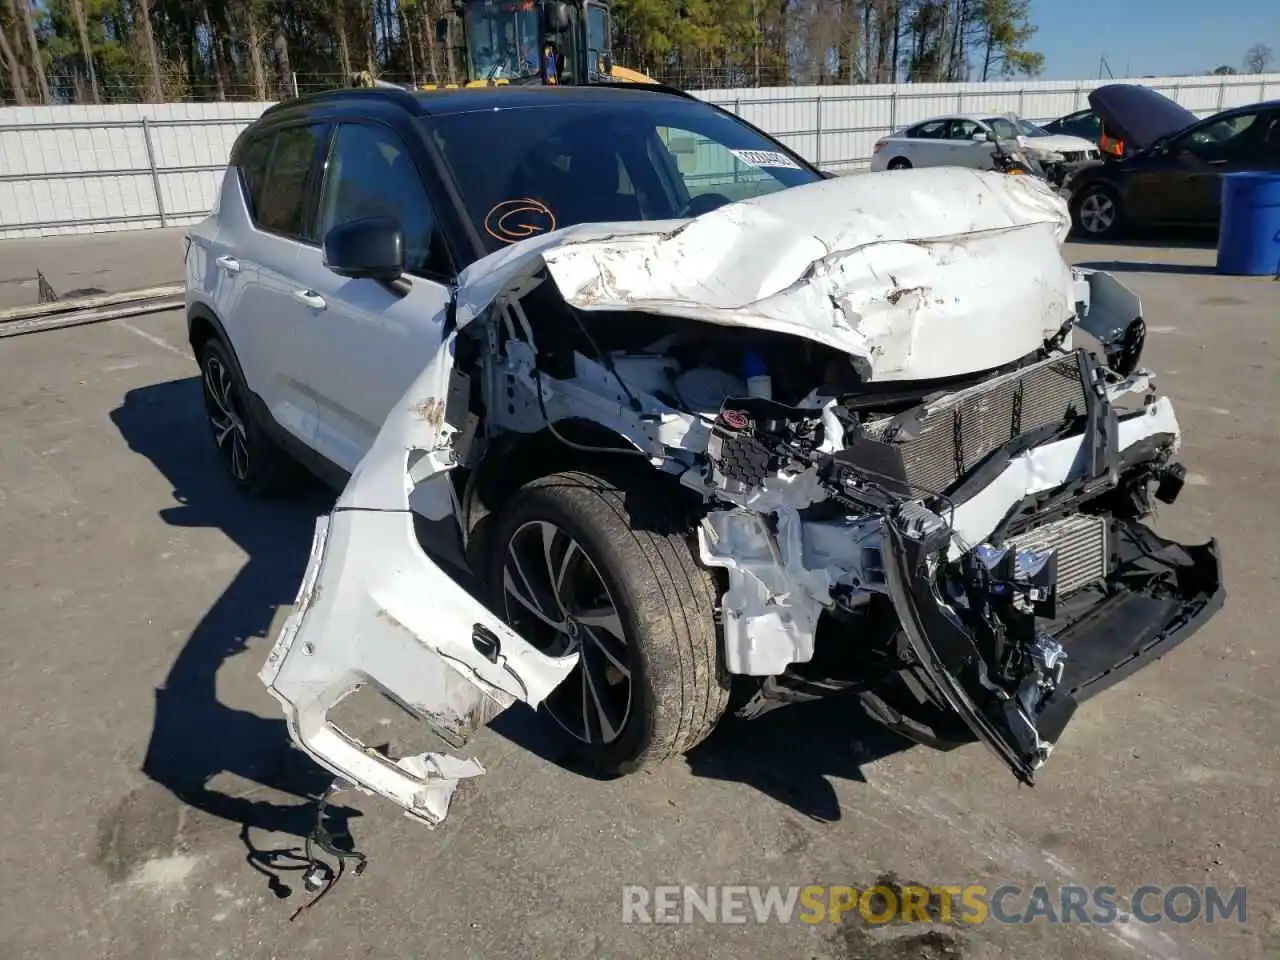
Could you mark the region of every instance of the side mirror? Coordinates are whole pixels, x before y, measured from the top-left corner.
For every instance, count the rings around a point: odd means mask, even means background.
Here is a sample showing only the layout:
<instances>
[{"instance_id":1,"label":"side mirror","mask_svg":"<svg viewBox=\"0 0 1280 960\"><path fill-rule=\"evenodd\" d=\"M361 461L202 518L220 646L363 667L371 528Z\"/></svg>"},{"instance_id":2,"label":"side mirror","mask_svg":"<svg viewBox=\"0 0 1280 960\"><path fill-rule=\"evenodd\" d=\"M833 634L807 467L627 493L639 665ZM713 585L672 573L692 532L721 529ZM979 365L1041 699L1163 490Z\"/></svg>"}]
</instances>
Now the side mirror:
<instances>
[{"instance_id":1,"label":"side mirror","mask_svg":"<svg viewBox=\"0 0 1280 960\"><path fill-rule=\"evenodd\" d=\"M614 64L611 53L605 53L603 57L603 70L605 74L612 75Z\"/></svg>"},{"instance_id":2,"label":"side mirror","mask_svg":"<svg viewBox=\"0 0 1280 960\"><path fill-rule=\"evenodd\" d=\"M570 21L568 7L564 0L549 0L543 4L544 29L549 33L561 33L569 29Z\"/></svg>"},{"instance_id":3,"label":"side mirror","mask_svg":"<svg viewBox=\"0 0 1280 960\"><path fill-rule=\"evenodd\" d=\"M981 142L997 142L998 138L994 132L990 130L974 133L973 140Z\"/></svg>"},{"instance_id":4,"label":"side mirror","mask_svg":"<svg viewBox=\"0 0 1280 960\"><path fill-rule=\"evenodd\" d=\"M326 267L337 275L350 278L366 278L385 283L396 281L403 275L405 255L403 234L398 220L393 217L379 216L352 220L334 227L325 235L323 243L323 260Z\"/></svg>"},{"instance_id":5,"label":"side mirror","mask_svg":"<svg viewBox=\"0 0 1280 960\"><path fill-rule=\"evenodd\" d=\"M449 35L449 21L448 17L440 17L435 22L434 30L436 43L447 44Z\"/></svg>"}]
</instances>

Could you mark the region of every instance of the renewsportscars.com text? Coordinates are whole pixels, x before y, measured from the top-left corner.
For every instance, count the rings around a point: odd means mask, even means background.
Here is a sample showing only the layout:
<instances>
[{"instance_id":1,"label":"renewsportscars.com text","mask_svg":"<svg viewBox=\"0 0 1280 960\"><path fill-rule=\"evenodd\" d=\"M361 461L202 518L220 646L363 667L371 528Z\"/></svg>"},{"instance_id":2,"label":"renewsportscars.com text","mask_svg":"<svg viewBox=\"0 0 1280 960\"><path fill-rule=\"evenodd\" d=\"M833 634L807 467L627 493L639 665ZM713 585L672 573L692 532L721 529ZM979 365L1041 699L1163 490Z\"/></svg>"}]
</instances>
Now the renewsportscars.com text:
<instances>
[{"instance_id":1,"label":"renewsportscars.com text","mask_svg":"<svg viewBox=\"0 0 1280 960\"><path fill-rule=\"evenodd\" d=\"M1247 889L1174 885L1170 886L1144 885L1125 892L1114 887L987 885L892 885L865 887L811 885L631 886L622 887L622 922L630 924L751 923L837 923L852 914L871 924L898 922L983 924L1070 923L1097 924L1128 923L1245 923Z\"/></svg>"}]
</instances>

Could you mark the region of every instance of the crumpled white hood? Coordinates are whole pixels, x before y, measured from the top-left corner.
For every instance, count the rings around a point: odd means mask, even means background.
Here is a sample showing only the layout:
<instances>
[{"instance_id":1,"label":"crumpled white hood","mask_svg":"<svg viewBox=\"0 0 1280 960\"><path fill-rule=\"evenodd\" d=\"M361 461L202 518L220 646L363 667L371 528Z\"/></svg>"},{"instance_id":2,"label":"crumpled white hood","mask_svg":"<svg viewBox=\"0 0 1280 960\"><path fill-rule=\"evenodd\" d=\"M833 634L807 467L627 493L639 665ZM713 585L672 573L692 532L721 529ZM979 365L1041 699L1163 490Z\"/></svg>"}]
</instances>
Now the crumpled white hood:
<instances>
[{"instance_id":1,"label":"crumpled white hood","mask_svg":"<svg viewBox=\"0 0 1280 960\"><path fill-rule=\"evenodd\" d=\"M787 333L817 341L868 361L874 380L939 378L988 369L1030 353L1061 328L1074 311L1072 277L1059 249L1071 225L1065 202L1039 179L944 167L836 178L729 205L692 220L579 225L523 241L472 264L460 277L458 322L465 326L507 289L545 266L567 303L584 310L640 311Z\"/></svg>"},{"instance_id":2,"label":"crumpled white hood","mask_svg":"<svg viewBox=\"0 0 1280 960\"><path fill-rule=\"evenodd\" d=\"M1082 138L1070 135L1054 134L1055 135L1033 137L1025 136L1018 137L1018 141L1021 146L1037 153L1065 152L1082 152L1098 149L1096 144Z\"/></svg>"}]
</instances>

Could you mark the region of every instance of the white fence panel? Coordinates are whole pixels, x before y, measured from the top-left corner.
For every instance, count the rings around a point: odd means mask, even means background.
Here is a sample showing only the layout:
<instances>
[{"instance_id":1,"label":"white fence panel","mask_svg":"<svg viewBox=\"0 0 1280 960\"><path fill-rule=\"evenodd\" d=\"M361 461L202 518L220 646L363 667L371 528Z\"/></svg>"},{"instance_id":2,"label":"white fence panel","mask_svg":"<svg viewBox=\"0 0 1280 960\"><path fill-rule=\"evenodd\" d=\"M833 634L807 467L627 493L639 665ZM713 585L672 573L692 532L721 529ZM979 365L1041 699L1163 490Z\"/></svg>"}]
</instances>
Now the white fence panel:
<instances>
[{"instance_id":1,"label":"white fence panel","mask_svg":"<svg viewBox=\"0 0 1280 960\"><path fill-rule=\"evenodd\" d=\"M189 224L204 216L211 206L235 136L271 104L263 103L192 103L184 104L33 107L0 108L0 238L17 238Z\"/></svg>"},{"instance_id":2,"label":"white fence panel","mask_svg":"<svg viewBox=\"0 0 1280 960\"><path fill-rule=\"evenodd\" d=\"M188 224L202 217L212 204L231 147L238 133L267 107L268 103L194 103L186 104L0 108L0 239ZM775 136L812 162L843 173L866 167L878 137L936 115L958 112L1014 113L1044 122L1088 107L1087 96L1097 80L975 83L818 86L694 91L698 96L732 111ZM1202 117L1225 108L1280 97L1280 74L1242 76L1164 77L1125 81L1149 85ZM734 172L711 170L710 152L699 149L698 171L713 177Z\"/></svg>"}]
</instances>

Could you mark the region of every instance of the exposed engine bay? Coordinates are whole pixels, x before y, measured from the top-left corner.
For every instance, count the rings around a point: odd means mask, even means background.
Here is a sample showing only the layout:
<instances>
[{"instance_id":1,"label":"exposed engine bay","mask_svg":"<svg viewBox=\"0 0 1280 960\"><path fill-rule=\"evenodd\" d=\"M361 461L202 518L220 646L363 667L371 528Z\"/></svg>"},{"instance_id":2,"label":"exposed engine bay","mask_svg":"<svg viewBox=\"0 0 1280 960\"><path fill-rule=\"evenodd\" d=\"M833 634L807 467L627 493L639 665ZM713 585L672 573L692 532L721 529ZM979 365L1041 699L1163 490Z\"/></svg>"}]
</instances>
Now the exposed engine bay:
<instances>
[{"instance_id":1,"label":"exposed engine bay","mask_svg":"<svg viewBox=\"0 0 1280 960\"><path fill-rule=\"evenodd\" d=\"M1111 277L1044 259L1026 268L1041 298L1038 316L998 316L972 339L1001 345L1002 361L996 348L963 356L922 323L908 328L882 319L965 309L989 250L1055 236L1060 212L1045 192L1032 198L1049 212L1047 232L1017 235L1017 218L965 247L954 236L926 243L935 272L953 270L954 284L876 271L877 244L842 247L748 302L712 269L698 295L667 289L660 303L644 283L678 284L656 267L680 233L595 236L529 253L474 299L460 298L457 328L397 409L321 530L297 606L263 671L301 747L329 769L434 824L444 817L456 779L483 771L443 754L397 766L341 738L325 721L325 712L358 683L374 682L453 741L517 699L535 705L573 670L573 659L539 651L472 599L412 542L409 507L432 520L457 518L464 538L470 536L469 503L485 472L516 470L521 437L546 436L574 455L622 459L689 502L689 532L702 564L717 573L724 667L759 684L741 716L757 716L780 704L848 691L875 717L906 736L937 747L980 738L1026 783L1047 759L1078 704L1186 639L1223 601L1216 547L1172 544L1145 526L1154 501L1173 503L1183 483L1177 418L1140 363L1145 332L1138 299ZM831 326L787 320L778 305L823 304L835 313ZM849 259L858 260L857 282L880 290L873 306L858 300ZM1011 309L1029 294L1020 286L1004 297ZM1082 331L1098 343L1096 352L1077 342Z\"/></svg>"}]
</instances>

